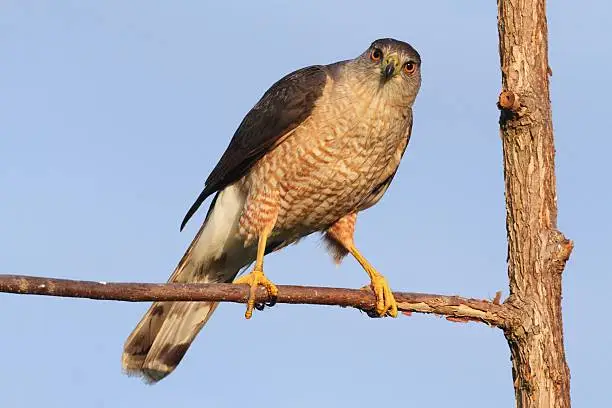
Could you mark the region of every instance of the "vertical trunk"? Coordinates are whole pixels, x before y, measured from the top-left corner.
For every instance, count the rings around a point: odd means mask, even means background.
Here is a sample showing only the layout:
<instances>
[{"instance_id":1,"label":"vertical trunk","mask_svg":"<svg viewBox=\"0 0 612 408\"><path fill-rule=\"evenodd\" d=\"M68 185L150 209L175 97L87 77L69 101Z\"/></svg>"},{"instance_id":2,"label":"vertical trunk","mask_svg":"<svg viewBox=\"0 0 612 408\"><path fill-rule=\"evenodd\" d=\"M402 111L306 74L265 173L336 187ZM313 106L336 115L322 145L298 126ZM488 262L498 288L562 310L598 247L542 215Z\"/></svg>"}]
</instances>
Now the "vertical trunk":
<instances>
[{"instance_id":1,"label":"vertical trunk","mask_svg":"<svg viewBox=\"0 0 612 408\"><path fill-rule=\"evenodd\" d=\"M511 350L517 406L521 408L570 407L569 372L564 353L561 305L561 283L562 273L573 246L557 229L556 186L554 160L555 155L548 78L550 71L548 64L547 26L544 0L498 0L498 21L503 91L499 101L501 110L500 127L503 146L507 217L508 249L508 269L510 284L510 296L506 303L516 309L518 318L508 324L505 333Z\"/></svg>"}]
</instances>

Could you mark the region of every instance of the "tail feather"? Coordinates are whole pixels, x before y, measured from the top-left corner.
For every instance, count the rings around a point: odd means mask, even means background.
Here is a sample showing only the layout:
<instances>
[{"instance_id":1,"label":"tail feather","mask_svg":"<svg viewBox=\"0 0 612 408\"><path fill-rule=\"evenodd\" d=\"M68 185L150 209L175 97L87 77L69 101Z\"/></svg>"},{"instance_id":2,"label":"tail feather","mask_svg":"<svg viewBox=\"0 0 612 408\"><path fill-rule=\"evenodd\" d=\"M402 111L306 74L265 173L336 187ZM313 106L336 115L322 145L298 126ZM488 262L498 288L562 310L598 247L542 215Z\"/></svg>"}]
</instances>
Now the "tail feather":
<instances>
[{"instance_id":1,"label":"tail feather","mask_svg":"<svg viewBox=\"0 0 612 408\"><path fill-rule=\"evenodd\" d=\"M129 349L127 343L123 358L124 369L129 374L141 375L146 382L153 383L162 379L171 373L179 364L197 335L208 320L218 305L218 302L171 302L170 306L164 314L164 318L155 337L149 337L149 342L134 342L133 345L149 344L145 347L140 347L139 353ZM150 314L146 314L145 321Z\"/></svg>"},{"instance_id":2,"label":"tail feather","mask_svg":"<svg viewBox=\"0 0 612 408\"><path fill-rule=\"evenodd\" d=\"M141 376L149 383L157 382L172 372L180 362L197 335L209 319L218 305L216 302L189 302L157 302L153 303L126 341L122 358L122 367L127 374ZM230 186L218 194L214 201L203 225L170 278L170 282L228 283L233 281L241 268L252 262L255 253L252 248L245 248L237 234L239 217L244 203L244 197L236 187Z\"/></svg>"},{"instance_id":3,"label":"tail feather","mask_svg":"<svg viewBox=\"0 0 612 408\"><path fill-rule=\"evenodd\" d=\"M122 358L122 367L125 372L130 375L140 375L146 358L155 338L159 332L164 321L164 319L173 302L155 302L148 310L126 341Z\"/></svg>"}]
</instances>

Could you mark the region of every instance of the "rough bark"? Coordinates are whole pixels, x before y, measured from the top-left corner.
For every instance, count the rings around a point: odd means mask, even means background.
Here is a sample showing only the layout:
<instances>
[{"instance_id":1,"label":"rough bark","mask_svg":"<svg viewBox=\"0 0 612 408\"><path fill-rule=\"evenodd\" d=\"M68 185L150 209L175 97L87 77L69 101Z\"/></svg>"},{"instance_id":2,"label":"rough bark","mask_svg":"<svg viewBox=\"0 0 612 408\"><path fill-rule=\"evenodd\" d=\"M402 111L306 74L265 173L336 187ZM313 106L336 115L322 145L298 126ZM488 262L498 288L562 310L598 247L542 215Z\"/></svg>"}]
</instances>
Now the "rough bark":
<instances>
[{"instance_id":1,"label":"rough bark","mask_svg":"<svg viewBox=\"0 0 612 408\"><path fill-rule=\"evenodd\" d=\"M510 285L510 295L505 304L519 311L518 319L508 322L505 334L510 346L517 403L518 408L570 407L569 372L564 353L561 305L561 289L562 273L573 246L557 229L557 209L552 116L549 95L549 78L547 25L544 0L498 0L498 21L503 92L500 96L499 105L501 110L500 125L503 148L507 214L508 254L508 270Z\"/></svg>"},{"instance_id":2,"label":"rough bark","mask_svg":"<svg viewBox=\"0 0 612 408\"><path fill-rule=\"evenodd\" d=\"M220 301L246 303L248 298L249 290L247 285L225 284L189 284L171 283L163 284L141 283L119 283L82 281L15 275L0 275L0 292L22 294L38 295L138 302L159 301ZM492 301L465 298L456 296L396 292L394 295L398 304L398 310L408 315L413 312L441 315L452 321L460 322L477 321L501 328L505 327L504 323L512 318L513 309L499 303L499 295ZM279 303L331 305L357 308L372 315L375 306L375 298L372 292L363 290L317 287L292 286L278 285L279 293L274 302ZM257 302L261 304L270 303L266 290L262 287L257 294Z\"/></svg>"}]
</instances>

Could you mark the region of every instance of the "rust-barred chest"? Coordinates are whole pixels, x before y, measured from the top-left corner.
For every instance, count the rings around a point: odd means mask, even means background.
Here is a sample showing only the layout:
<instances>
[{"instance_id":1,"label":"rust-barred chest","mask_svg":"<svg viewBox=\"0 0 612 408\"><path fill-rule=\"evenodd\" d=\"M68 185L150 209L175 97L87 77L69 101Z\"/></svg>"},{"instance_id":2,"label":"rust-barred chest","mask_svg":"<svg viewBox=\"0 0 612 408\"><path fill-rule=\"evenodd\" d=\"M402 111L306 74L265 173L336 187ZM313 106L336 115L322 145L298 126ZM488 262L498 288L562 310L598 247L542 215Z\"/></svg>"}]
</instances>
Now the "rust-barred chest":
<instances>
[{"instance_id":1,"label":"rust-barred chest","mask_svg":"<svg viewBox=\"0 0 612 408\"><path fill-rule=\"evenodd\" d=\"M255 237L255 224L266 222L265 218L272 214L276 216L274 231L282 235L284 231L299 231L306 233L324 229L346 214L360 210L379 186L395 172L407 142L410 109L387 105L384 98L364 98L361 104L348 104L349 99L330 92L328 99L319 105L313 115L292 132L283 142L259 161L244 183L249 198L244 216L253 227L244 226L250 236ZM277 213L270 209L277 205Z\"/></svg>"}]
</instances>

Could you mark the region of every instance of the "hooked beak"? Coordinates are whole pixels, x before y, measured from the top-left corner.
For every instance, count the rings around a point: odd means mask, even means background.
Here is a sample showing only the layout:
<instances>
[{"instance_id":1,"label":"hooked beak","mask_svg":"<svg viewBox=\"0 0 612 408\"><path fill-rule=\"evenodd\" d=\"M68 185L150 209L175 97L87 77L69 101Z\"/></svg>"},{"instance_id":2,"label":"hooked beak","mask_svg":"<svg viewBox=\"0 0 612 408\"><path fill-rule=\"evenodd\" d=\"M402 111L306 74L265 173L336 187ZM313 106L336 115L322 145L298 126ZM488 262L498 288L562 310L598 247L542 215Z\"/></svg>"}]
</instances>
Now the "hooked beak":
<instances>
[{"instance_id":1,"label":"hooked beak","mask_svg":"<svg viewBox=\"0 0 612 408\"><path fill-rule=\"evenodd\" d=\"M389 64L385 67L384 72L384 79L387 80L392 77L395 70L395 66L393 64Z\"/></svg>"},{"instance_id":2,"label":"hooked beak","mask_svg":"<svg viewBox=\"0 0 612 408\"><path fill-rule=\"evenodd\" d=\"M389 79L393 77L397 69L397 67L399 63L398 59L396 55L390 55L385 61L383 65L382 75L385 82L389 80Z\"/></svg>"}]
</instances>

